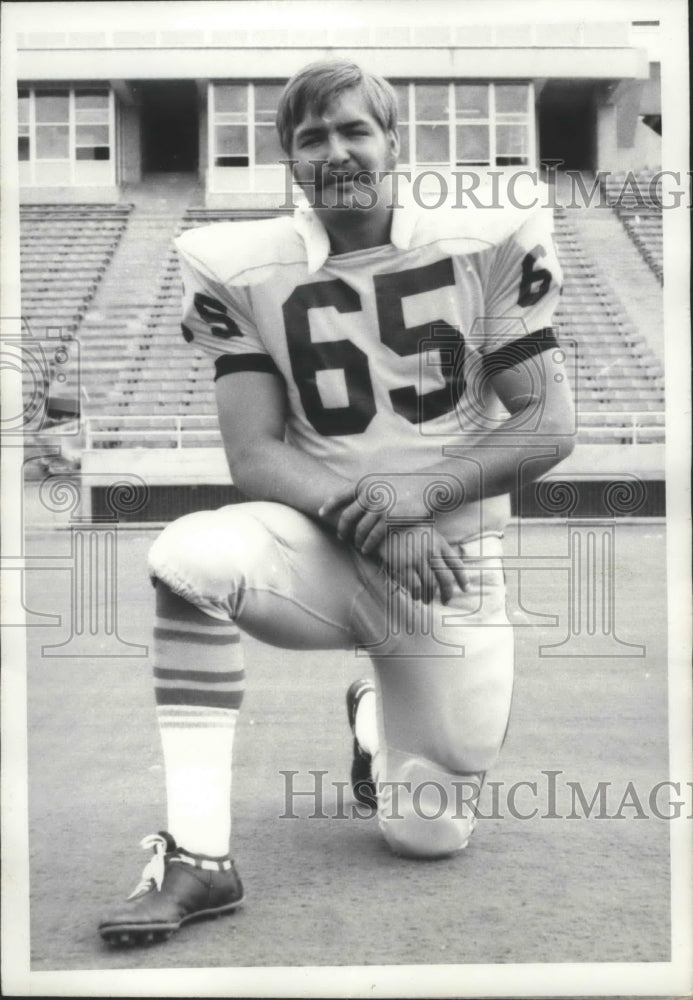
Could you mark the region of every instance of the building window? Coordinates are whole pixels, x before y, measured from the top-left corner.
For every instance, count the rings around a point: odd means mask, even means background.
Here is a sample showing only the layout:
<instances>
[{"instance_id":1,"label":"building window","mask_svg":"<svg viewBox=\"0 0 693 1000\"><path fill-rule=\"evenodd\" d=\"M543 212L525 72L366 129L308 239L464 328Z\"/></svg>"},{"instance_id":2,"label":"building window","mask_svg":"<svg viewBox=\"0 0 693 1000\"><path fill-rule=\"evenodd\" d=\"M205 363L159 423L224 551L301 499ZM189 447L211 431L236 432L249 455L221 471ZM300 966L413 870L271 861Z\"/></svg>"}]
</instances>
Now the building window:
<instances>
[{"instance_id":1,"label":"building window","mask_svg":"<svg viewBox=\"0 0 693 1000\"><path fill-rule=\"evenodd\" d=\"M213 161L215 166L232 168L277 165L283 156L274 125L277 105L284 83L244 83L240 84L214 84L212 98L213 138Z\"/></svg>"},{"instance_id":2,"label":"building window","mask_svg":"<svg viewBox=\"0 0 693 1000\"><path fill-rule=\"evenodd\" d=\"M495 112L496 162L499 166L527 165L529 161L529 89L527 84L494 84Z\"/></svg>"},{"instance_id":3,"label":"building window","mask_svg":"<svg viewBox=\"0 0 693 1000\"><path fill-rule=\"evenodd\" d=\"M459 84L454 87L455 101L455 162L457 166L491 166L491 123L489 105L489 84Z\"/></svg>"},{"instance_id":4,"label":"building window","mask_svg":"<svg viewBox=\"0 0 693 1000\"><path fill-rule=\"evenodd\" d=\"M253 86L254 98L254 121L255 125L254 140L255 162L260 165L267 164L276 164L283 158L284 154L280 145L275 124L276 111L281 93L283 89L283 84L257 84Z\"/></svg>"},{"instance_id":5,"label":"building window","mask_svg":"<svg viewBox=\"0 0 693 1000\"><path fill-rule=\"evenodd\" d=\"M533 160L531 136L533 123L532 89L529 83L496 84L484 82L444 83L414 82L393 84L398 97L401 147L400 163L415 168L493 167L500 166L530 165Z\"/></svg>"},{"instance_id":6,"label":"building window","mask_svg":"<svg viewBox=\"0 0 693 1000\"><path fill-rule=\"evenodd\" d=\"M431 168L435 166L447 167L450 161L450 131L449 127L450 89L448 84L416 84L414 89L415 107L415 164Z\"/></svg>"},{"instance_id":7,"label":"building window","mask_svg":"<svg viewBox=\"0 0 693 1000\"><path fill-rule=\"evenodd\" d=\"M70 90L35 90L34 94L35 102L35 157L40 160L69 160L70 98Z\"/></svg>"},{"instance_id":8,"label":"building window","mask_svg":"<svg viewBox=\"0 0 693 1000\"><path fill-rule=\"evenodd\" d=\"M249 118L249 89L247 84L235 84L231 85L215 85L213 90L214 106L214 133L215 165L221 167L248 167L250 163L249 156L248 126Z\"/></svg>"},{"instance_id":9,"label":"building window","mask_svg":"<svg viewBox=\"0 0 693 1000\"><path fill-rule=\"evenodd\" d=\"M85 90L75 92L75 155L78 160L108 160L110 156L109 105L109 92L102 90Z\"/></svg>"},{"instance_id":10,"label":"building window","mask_svg":"<svg viewBox=\"0 0 693 1000\"><path fill-rule=\"evenodd\" d=\"M400 148L399 165L415 174L430 171L449 171L458 168L482 168L532 166L534 162L534 113L532 84L527 82L497 83L482 81L391 81L398 99ZM285 182L281 164L286 157L280 147L275 126L276 109L284 84L281 80L256 82L220 82L211 84L208 92L210 189L215 192L277 192Z\"/></svg>"},{"instance_id":11,"label":"building window","mask_svg":"<svg viewBox=\"0 0 693 1000\"><path fill-rule=\"evenodd\" d=\"M21 88L18 92L18 160L27 162L30 158L31 147L30 142L30 92Z\"/></svg>"},{"instance_id":12,"label":"building window","mask_svg":"<svg viewBox=\"0 0 693 1000\"><path fill-rule=\"evenodd\" d=\"M113 98L108 87L56 87L22 87L18 91L18 158L20 162L20 180L21 184L57 186L105 184L114 184L113 165Z\"/></svg>"}]
</instances>

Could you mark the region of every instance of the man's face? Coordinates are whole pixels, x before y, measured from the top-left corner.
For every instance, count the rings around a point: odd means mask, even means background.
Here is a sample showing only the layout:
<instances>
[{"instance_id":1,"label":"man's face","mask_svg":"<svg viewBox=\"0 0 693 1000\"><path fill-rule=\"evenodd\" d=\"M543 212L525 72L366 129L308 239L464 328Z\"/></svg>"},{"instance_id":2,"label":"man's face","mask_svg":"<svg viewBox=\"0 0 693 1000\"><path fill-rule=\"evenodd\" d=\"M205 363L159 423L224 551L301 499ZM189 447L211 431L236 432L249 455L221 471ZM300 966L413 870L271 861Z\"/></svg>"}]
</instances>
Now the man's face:
<instances>
[{"instance_id":1,"label":"man's face","mask_svg":"<svg viewBox=\"0 0 693 1000\"><path fill-rule=\"evenodd\" d=\"M357 88L341 92L321 115L310 112L295 128L292 144L293 171L295 180L303 190L310 204L319 209L361 210L375 207L375 199L385 197L381 189L384 175L395 168L399 146L397 133L384 131L369 111L363 94Z\"/></svg>"}]
</instances>

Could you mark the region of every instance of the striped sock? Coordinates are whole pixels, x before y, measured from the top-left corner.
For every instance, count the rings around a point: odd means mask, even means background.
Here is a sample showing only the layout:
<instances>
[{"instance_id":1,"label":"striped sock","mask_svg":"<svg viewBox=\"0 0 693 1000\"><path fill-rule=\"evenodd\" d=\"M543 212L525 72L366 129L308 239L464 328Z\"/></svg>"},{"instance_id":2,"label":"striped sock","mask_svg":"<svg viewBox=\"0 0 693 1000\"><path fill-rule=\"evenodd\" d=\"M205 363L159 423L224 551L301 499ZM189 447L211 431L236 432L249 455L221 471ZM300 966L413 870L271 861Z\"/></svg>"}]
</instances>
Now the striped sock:
<instances>
[{"instance_id":1,"label":"striped sock","mask_svg":"<svg viewBox=\"0 0 693 1000\"><path fill-rule=\"evenodd\" d=\"M154 634L154 672L156 704L165 765L169 831L178 844L190 852L217 857L228 854L231 823L230 810L232 750L235 724L243 695L244 675L239 631L233 622L213 619L170 591L162 582L158 580Z\"/></svg>"}]
</instances>

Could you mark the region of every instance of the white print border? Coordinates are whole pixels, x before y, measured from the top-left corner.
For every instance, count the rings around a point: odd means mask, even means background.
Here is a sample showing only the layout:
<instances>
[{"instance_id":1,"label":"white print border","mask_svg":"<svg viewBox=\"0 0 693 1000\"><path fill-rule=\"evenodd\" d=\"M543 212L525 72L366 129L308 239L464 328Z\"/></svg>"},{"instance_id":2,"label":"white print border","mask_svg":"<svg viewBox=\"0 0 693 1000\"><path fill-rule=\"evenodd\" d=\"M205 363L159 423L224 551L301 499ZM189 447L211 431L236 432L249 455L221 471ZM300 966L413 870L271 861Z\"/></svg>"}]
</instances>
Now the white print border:
<instances>
[{"instance_id":1,"label":"white print border","mask_svg":"<svg viewBox=\"0 0 693 1000\"><path fill-rule=\"evenodd\" d=\"M69 996L345 996L442 996L681 995L691 989L690 824L671 820L673 937L671 963L554 964L549 952L541 965L508 965L333 968L126 969L122 970L36 973L29 970L27 735L23 722L26 699L24 636L21 628L5 629L2 712L3 832L3 984L6 994ZM690 774L690 469L689 227L685 206L673 207L665 215L665 329L667 333L667 486L671 780L685 782ZM679 0L662 0L658 3L614 1L608 5L609 18L649 18L654 10L661 23L664 163L683 179L688 166L688 136L686 9ZM25 30L27 16L33 24L49 23L60 14L56 5L14 3L2 5L3 150L14 149L16 135L14 30ZM2 315L19 316L17 172L12 156L4 156L2 191ZM604 17L605 3L557 4L541 0L486 0L485 9L517 20L521 14L529 21ZM3 491L3 551L15 551L21 528L21 449L5 448L2 453ZM3 611L22 614L22 594L11 573L3 589ZM4 406L18 403L17 380L6 379L3 385ZM197 17L214 16L227 3L197 3ZM445 1L432 0L431 22L445 24ZM186 4L167 3L168 27L174 27ZM464 0L473 20L488 17L474 0ZM60 3L65 13L74 15L76 4ZM401 7L393 0L390 10Z\"/></svg>"}]
</instances>

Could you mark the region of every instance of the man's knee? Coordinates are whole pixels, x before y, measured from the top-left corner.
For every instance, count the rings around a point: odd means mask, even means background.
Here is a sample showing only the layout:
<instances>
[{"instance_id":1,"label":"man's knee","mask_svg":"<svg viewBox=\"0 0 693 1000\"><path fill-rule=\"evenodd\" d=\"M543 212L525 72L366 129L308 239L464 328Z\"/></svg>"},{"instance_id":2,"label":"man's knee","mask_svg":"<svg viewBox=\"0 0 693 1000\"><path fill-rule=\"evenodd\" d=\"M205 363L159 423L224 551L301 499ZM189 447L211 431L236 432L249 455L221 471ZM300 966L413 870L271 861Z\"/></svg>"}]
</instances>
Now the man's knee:
<instances>
[{"instance_id":1,"label":"man's knee","mask_svg":"<svg viewBox=\"0 0 693 1000\"><path fill-rule=\"evenodd\" d=\"M148 560L150 574L168 585L171 590L192 603L199 603L203 601L224 602L241 588L254 567L267 563L268 532L259 521L241 506L196 512L181 517L166 527L151 547Z\"/></svg>"},{"instance_id":2,"label":"man's knee","mask_svg":"<svg viewBox=\"0 0 693 1000\"><path fill-rule=\"evenodd\" d=\"M473 775L457 776L443 772L421 760L411 759L405 766L397 769L397 777L378 784L378 821L386 841L395 854L416 859L436 859L452 855L466 847L476 822L476 804L479 792L479 778Z\"/></svg>"},{"instance_id":3,"label":"man's knee","mask_svg":"<svg viewBox=\"0 0 693 1000\"><path fill-rule=\"evenodd\" d=\"M467 775L471 773L485 772L491 769L496 763L500 753L502 739L495 738L495 734L493 739L480 739L464 742L460 741L456 745L446 747L438 758L439 765L447 771L454 775Z\"/></svg>"}]
</instances>

